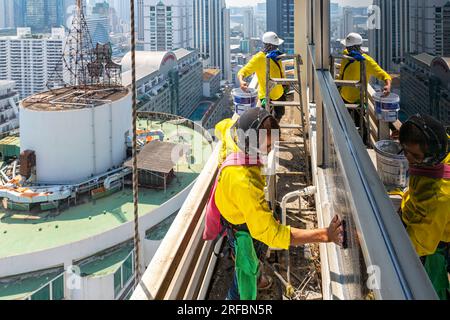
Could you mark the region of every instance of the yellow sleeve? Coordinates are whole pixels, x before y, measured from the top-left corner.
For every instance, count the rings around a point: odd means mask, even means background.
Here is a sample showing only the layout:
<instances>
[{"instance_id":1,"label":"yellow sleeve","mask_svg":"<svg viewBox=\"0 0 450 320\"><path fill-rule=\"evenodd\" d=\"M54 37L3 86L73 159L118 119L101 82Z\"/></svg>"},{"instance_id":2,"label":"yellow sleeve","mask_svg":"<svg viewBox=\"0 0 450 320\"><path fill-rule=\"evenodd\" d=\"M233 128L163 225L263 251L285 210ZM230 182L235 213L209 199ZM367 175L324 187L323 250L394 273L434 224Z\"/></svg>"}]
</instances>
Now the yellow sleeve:
<instances>
[{"instance_id":1,"label":"yellow sleeve","mask_svg":"<svg viewBox=\"0 0 450 320\"><path fill-rule=\"evenodd\" d=\"M265 198L264 190L254 184L251 177L245 176L238 179L237 183L233 185L233 192L235 195L235 204L240 212L243 214L248 228L252 237L253 238L273 248L288 249L290 245L291 237L291 233L290 226L283 226L275 220L272 213L269 208Z\"/></svg>"},{"instance_id":2,"label":"yellow sleeve","mask_svg":"<svg viewBox=\"0 0 450 320\"><path fill-rule=\"evenodd\" d=\"M246 78L250 76L256 72L258 67L260 66L260 55L256 54L258 55L253 56L251 60L247 63L247 65L242 68L238 73L238 75L242 75L245 79Z\"/></svg>"},{"instance_id":3,"label":"yellow sleeve","mask_svg":"<svg viewBox=\"0 0 450 320\"><path fill-rule=\"evenodd\" d=\"M443 238L446 226L449 222L449 216L448 211L449 203L448 198L442 195L437 199L435 197L427 201L421 202L419 207L423 217L420 221L406 221L403 219L407 226L407 231L414 247L419 256L424 256L434 254L440 242Z\"/></svg>"},{"instance_id":4,"label":"yellow sleeve","mask_svg":"<svg viewBox=\"0 0 450 320\"><path fill-rule=\"evenodd\" d=\"M392 80L392 77L385 71L380 67L376 61L369 56L365 55L367 63L367 74L371 77L375 77L380 80L384 81L388 80Z\"/></svg>"}]
</instances>

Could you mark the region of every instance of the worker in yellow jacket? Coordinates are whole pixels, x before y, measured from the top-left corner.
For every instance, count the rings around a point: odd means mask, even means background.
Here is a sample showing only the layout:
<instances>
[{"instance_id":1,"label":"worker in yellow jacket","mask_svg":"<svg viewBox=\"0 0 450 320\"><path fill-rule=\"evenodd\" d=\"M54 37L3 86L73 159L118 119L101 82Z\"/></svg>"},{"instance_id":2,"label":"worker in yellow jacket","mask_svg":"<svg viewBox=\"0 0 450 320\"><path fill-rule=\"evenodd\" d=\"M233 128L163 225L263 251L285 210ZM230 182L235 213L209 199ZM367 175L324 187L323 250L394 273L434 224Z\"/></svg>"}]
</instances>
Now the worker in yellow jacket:
<instances>
[{"instance_id":1,"label":"worker in yellow jacket","mask_svg":"<svg viewBox=\"0 0 450 320\"><path fill-rule=\"evenodd\" d=\"M235 247L233 234L238 231L248 231L253 239L256 253L260 258L267 250L267 246L275 248L287 249L291 246L296 246L308 243L333 242L342 245L343 237L343 228L338 217L335 217L328 228L313 230L303 230L281 225L274 217L265 199L264 189L266 182L260 165L254 166L231 166L224 169L219 177L215 195L215 202L228 229L227 235L231 248ZM279 130L279 125L275 118L262 108L255 108L244 113L237 121L230 119L223 120L216 126L217 136L223 141L223 147L221 155L222 160L231 152L243 152L250 155L253 150L260 154L270 153L271 148L272 130ZM236 275L228 295L228 300L239 300ZM252 135L252 131L258 138L256 147L254 141L246 138ZM262 135L261 132L268 132Z\"/></svg>"},{"instance_id":2,"label":"worker in yellow jacket","mask_svg":"<svg viewBox=\"0 0 450 320\"><path fill-rule=\"evenodd\" d=\"M278 49L284 42L284 40L279 38L275 32L268 32L263 35L262 41L264 45L264 49L253 57L238 73L238 78L240 82L240 87L243 91L247 91L249 84L244 80L254 74L257 76L259 85L259 90L258 94L262 107L266 108L266 87L267 57L271 57L270 66L270 74L272 78L285 78L285 72L281 60L277 57L282 54ZM270 92L270 99L273 101L286 101L286 93L287 89L281 85L275 85ZM281 106L276 106L273 111L278 123L285 114L285 107Z\"/></svg>"},{"instance_id":3,"label":"worker in yellow jacket","mask_svg":"<svg viewBox=\"0 0 450 320\"><path fill-rule=\"evenodd\" d=\"M444 127L438 121L427 115L417 115L410 118L402 127L400 131L400 141L403 147L410 166L410 177L409 190L405 193L402 203L402 218L415 250L421 259L437 293L441 299L448 299L449 281L447 274L450 236L450 155L448 149L448 137Z\"/></svg>"},{"instance_id":4,"label":"worker in yellow jacket","mask_svg":"<svg viewBox=\"0 0 450 320\"><path fill-rule=\"evenodd\" d=\"M366 68L367 84L373 76L374 77L380 80L384 81L385 85L383 91L386 96L390 94L391 90L392 80L391 76L381 68L375 60L367 54L363 52L362 48L363 40L362 36L357 33L351 33L341 42L345 46L344 55L352 57L357 60L342 59L340 75L339 80L355 80L360 81L361 71L359 61L366 61ZM340 90L341 95L345 103L350 104L356 104L360 102L360 91L358 88L348 87L342 87Z\"/></svg>"}]
</instances>

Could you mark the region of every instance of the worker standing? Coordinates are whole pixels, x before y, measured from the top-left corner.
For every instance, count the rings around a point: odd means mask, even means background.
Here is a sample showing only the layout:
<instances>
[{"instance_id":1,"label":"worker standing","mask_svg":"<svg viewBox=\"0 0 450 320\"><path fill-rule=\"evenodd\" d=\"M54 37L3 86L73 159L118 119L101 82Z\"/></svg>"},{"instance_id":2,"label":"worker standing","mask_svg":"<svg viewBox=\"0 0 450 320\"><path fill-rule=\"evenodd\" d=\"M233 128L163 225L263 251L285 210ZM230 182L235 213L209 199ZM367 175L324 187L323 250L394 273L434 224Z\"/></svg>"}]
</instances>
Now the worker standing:
<instances>
[{"instance_id":1,"label":"worker standing","mask_svg":"<svg viewBox=\"0 0 450 320\"><path fill-rule=\"evenodd\" d=\"M238 78L240 82L240 87L243 91L247 91L248 87L248 83L244 80L255 73L259 83L259 91L258 95L261 102L261 107L266 108L266 96L267 58L271 58L270 65L270 76L273 78L285 78L285 74L282 62L279 57L279 56L283 54L278 48L284 43L284 40L279 38L277 34L273 32L268 32L263 35L262 41L264 45L264 49L252 57L248 64L241 69L238 74ZM270 99L273 101L286 101L286 94L288 88L281 85L275 85L270 93ZM276 106L272 111L278 122L280 122L285 113L285 106Z\"/></svg>"},{"instance_id":2,"label":"worker standing","mask_svg":"<svg viewBox=\"0 0 450 320\"><path fill-rule=\"evenodd\" d=\"M356 60L352 60L344 58L341 65L341 70L339 78L341 80L353 80L360 81L361 71L361 64L357 62L366 61L366 68L367 84L373 76L379 80L384 81L385 85L383 91L386 96L391 93L392 79L390 75L380 67L376 61L362 50L363 39L361 35L357 33L350 33L341 43L345 47L344 54L353 58ZM360 102L360 91L358 88L348 87L342 87L340 90L341 95L345 103L350 104L355 104Z\"/></svg>"},{"instance_id":3,"label":"worker standing","mask_svg":"<svg viewBox=\"0 0 450 320\"><path fill-rule=\"evenodd\" d=\"M342 245L343 237L343 228L338 217L335 217L328 228L312 230L302 230L282 225L276 221L265 199L264 188L267 182L262 172L262 165L256 165L236 165L222 168L217 181L214 197L215 204L220 212L222 224L227 230L228 241L235 258L235 274L232 286L229 291L227 299L232 300L239 300L246 285L238 276L242 270L251 265L255 268L259 265L258 260L267 252L268 246L274 248L287 249L291 246L296 246L308 243L321 243L334 242ZM275 118L267 110L260 108L255 108L247 111L237 120L227 119L219 123L216 128L219 137L225 146L223 152L229 155L227 159L234 154L239 153L250 156L260 157L270 152L271 148L272 132L280 128ZM261 275L259 288L269 285L269 279ZM257 139L250 139L253 135Z\"/></svg>"},{"instance_id":4,"label":"worker standing","mask_svg":"<svg viewBox=\"0 0 450 320\"><path fill-rule=\"evenodd\" d=\"M362 50L363 39L361 35L357 33L351 33L341 42L345 49L343 55L351 57L355 60L344 58L341 65L339 80L361 81L361 62L365 61L366 67L366 83L370 83L369 82L373 76L379 80L384 81L385 85L383 89L384 96L388 96L391 92L392 79L390 75L380 67L376 61ZM359 104L361 99L361 88L350 87L344 86L339 89L342 98L346 104ZM361 123L360 121L362 116L358 110L351 110L350 113L353 114L353 118L357 127L360 127ZM366 125L364 122L364 141L368 139L367 135Z\"/></svg>"},{"instance_id":5,"label":"worker standing","mask_svg":"<svg viewBox=\"0 0 450 320\"><path fill-rule=\"evenodd\" d=\"M450 156L448 148L448 138L444 126L432 117L425 115L418 115L411 117L400 129L400 141L410 166L410 181L408 191L404 194L401 208L402 214L402 219L414 247L421 260L440 299L445 300L449 298L448 262L450 235Z\"/></svg>"}]
</instances>

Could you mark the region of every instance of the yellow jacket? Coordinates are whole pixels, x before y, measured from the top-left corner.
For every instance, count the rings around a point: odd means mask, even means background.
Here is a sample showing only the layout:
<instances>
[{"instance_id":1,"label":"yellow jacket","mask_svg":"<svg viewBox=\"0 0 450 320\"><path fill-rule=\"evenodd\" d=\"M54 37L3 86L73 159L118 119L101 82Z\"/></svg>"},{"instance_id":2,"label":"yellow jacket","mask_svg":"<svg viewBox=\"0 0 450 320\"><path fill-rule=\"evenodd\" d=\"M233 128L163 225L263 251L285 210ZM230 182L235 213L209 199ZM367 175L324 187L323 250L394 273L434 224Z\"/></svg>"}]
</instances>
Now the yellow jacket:
<instances>
[{"instance_id":1,"label":"yellow jacket","mask_svg":"<svg viewBox=\"0 0 450 320\"><path fill-rule=\"evenodd\" d=\"M255 73L258 79L259 85L259 99L266 98L266 69L267 60L265 52L258 52L248 63L248 64L241 69L238 74L246 78L250 76ZM272 59L270 65L270 73L272 78L284 78L285 76L282 64L281 62L278 63L279 67L277 65ZM282 85L276 85L272 90L270 96L271 100L277 100L283 96L284 90Z\"/></svg>"},{"instance_id":2,"label":"yellow jacket","mask_svg":"<svg viewBox=\"0 0 450 320\"><path fill-rule=\"evenodd\" d=\"M367 83L373 77L384 81L388 80L392 80L391 76L382 69L375 60L366 54L362 54L366 59L366 67ZM351 61L343 58L341 68L340 80L360 80L360 64L357 60L347 67L347 66ZM360 100L360 91L358 88L346 87L341 87L340 91L342 98L349 103L358 103ZM346 49L343 54L348 55L348 51Z\"/></svg>"},{"instance_id":3,"label":"yellow jacket","mask_svg":"<svg viewBox=\"0 0 450 320\"><path fill-rule=\"evenodd\" d=\"M266 180L261 171L262 168L257 166L232 166L224 169L219 178L215 196L215 202L223 217L232 224L237 225L246 224L253 238L260 241L273 248L288 249L290 245L291 237L290 227L281 225L274 218L265 199L264 188L266 184ZM221 154L221 163L226 158L226 154L240 150L233 140L229 132L235 121L228 119L222 121L215 127L224 145Z\"/></svg>"},{"instance_id":4,"label":"yellow jacket","mask_svg":"<svg viewBox=\"0 0 450 320\"><path fill-rule=\"evenodd\" d=\"M438 246L439 242L450 242L450 180L412 176L410 180L409 188L408 192L404 195L402 203L402 219L407 227L407 231L416 250L419 256L424 256L434 254ZM450 153L443 162L450 165Z\"/></svg>"}]
</instances>

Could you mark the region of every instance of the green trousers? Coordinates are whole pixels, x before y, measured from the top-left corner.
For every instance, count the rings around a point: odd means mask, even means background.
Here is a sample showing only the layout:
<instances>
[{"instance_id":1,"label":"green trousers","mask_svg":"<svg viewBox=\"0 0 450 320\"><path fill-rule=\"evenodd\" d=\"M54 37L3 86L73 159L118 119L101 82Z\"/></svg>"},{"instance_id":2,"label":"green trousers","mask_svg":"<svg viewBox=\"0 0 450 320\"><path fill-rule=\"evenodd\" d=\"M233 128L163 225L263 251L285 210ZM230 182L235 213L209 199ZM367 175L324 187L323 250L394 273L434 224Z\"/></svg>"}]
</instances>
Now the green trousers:
<instances>
[{"instance_id":1,"label":"green trousers","mask_svg":"<svg viewBox=\"0 0 450 320\"><path fill-rule=\"evenodd\" d=\"M447 270L447 257L448 253L446 252L447 248L438 248L436 252L432 255L426 256L424 266L427 273L431 281L436 292L441 300L448 300L448 293L450 288L449 284L449 280Z\"/></svg>"}]
</instances>

